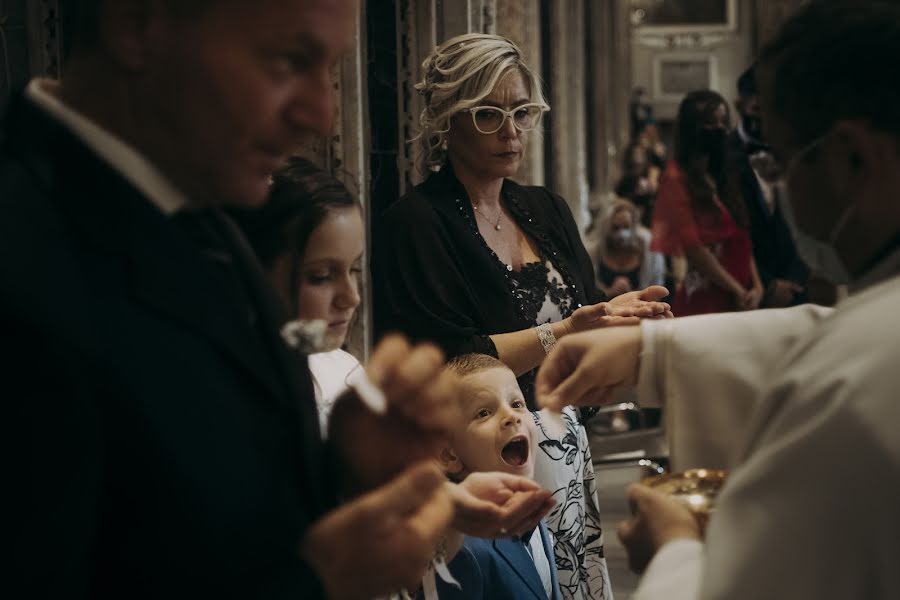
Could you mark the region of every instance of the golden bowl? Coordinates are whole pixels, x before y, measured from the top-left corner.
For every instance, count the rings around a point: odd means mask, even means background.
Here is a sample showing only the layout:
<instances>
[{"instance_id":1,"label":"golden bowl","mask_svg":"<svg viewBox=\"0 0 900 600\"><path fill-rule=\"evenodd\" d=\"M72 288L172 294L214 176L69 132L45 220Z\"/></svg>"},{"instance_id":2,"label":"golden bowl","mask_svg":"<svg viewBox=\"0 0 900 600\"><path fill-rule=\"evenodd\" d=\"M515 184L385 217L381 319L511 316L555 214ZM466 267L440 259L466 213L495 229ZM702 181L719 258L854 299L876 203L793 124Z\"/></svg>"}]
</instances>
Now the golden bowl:
<instances>
[{"instance_id":1,"label":"golden bowl","mask_svg":"<svg viewBox=\"0 0 900 600\"><path fill-rule=\"evenodd\" d=\"M701 469L692 469L683 472L657 475L643 479L642 483L686 505L696 517L703 531L710 516L714 509L715 501L726 479L726 474L725 470Z\"/></svg>"}]
</instances>

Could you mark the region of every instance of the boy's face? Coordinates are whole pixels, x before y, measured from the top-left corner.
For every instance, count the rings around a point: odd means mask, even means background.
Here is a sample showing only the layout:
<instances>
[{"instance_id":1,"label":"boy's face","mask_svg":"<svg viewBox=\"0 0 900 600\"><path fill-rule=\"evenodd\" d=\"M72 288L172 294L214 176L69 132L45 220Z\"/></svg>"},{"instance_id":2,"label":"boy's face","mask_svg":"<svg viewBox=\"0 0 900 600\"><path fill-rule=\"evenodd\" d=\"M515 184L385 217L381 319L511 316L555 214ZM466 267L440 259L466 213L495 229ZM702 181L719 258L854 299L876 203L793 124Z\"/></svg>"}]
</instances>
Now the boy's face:
<instances>
[{"instance_id":1,"label":"boy's face","mask_svg":"<svg viewBox=\"0 0 900 600\"><path fill-rule=\"evenodd\" d=\"M468 473L498 471L533 478L534 468L534 456L533 445L536 434L535 424L513 373L508 368L490 368L461 378L463 405L461 428L455 432L452 451L455 457L448 466L463 476Z\"/></svg>"}]
</instances>

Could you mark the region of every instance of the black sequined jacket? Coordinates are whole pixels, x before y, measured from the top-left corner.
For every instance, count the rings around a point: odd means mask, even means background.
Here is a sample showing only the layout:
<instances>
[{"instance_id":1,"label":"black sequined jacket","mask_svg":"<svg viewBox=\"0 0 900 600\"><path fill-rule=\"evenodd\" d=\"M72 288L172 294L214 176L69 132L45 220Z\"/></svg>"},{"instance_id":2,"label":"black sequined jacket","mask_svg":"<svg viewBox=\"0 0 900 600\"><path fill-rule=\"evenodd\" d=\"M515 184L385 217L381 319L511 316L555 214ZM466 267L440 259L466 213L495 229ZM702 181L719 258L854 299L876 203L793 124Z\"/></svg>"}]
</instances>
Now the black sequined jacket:
<instances>
[{"instance_id":1,"label":"black sequined jacket","mask_svg":"<svg viewBox=\"0 0 900 600\"><path fill-rule=\"evenodd\" d=\"M466 192L449 167L445 167L390 206L376 221L372 260L373 299L376 337L391 331L400 331L415 340L429 340L439 344L449 357L475 352L498 356L490 335L518 331L536 325L526 315L526 307L515 297L511 277L515 275L494 254L478 232L474 213ZM539 246L542 256L551 260L574 296L574 308L606 300L595 286L591 259L584 247L570 209L563 199L542 187L520 185L507 179L502 186L502 200L520 228ZM533 397L533 372L519 379L530 405Z\"/></svg>"}]
</instances>

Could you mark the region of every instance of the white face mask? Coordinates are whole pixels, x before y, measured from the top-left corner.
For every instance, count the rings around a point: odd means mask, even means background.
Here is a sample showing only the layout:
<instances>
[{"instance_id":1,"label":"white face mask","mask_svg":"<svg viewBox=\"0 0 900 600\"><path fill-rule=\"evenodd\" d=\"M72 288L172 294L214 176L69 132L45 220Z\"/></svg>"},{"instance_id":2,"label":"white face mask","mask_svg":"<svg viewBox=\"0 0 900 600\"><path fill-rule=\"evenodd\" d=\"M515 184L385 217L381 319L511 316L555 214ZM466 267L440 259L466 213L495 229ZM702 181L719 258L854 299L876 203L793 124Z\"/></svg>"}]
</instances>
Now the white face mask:
<instances>
[{"instance_id":1,"label":"white face mask","mask_svg":"<svg viewBox=\"0 0 900 600\"><path fill-rule=\"evenodd\" d=\"M631 229L622 229L610 232L609 237L610 241L618 242L619 244L624 245L629 243L633 241L636 237L636 233Z\"/></svg>"},{"instance_id":2,"label":"white face mask","mask_svg":"<svg viewBox=\"0 0 900 600\"><path fill-rule=\"evenodd\" d=\"M834 245L855 208L855 203L849 203L831 229L826 241L820 241L805 231L796 221L790 194L790 177L799 160L831 134L825 134L810 142L793 157L785 170L782 209L786 221L794 237L799 255L810 268L819 275L835 284L848 284L851 280L851 276Z\"/></svg>"}]
</instances>

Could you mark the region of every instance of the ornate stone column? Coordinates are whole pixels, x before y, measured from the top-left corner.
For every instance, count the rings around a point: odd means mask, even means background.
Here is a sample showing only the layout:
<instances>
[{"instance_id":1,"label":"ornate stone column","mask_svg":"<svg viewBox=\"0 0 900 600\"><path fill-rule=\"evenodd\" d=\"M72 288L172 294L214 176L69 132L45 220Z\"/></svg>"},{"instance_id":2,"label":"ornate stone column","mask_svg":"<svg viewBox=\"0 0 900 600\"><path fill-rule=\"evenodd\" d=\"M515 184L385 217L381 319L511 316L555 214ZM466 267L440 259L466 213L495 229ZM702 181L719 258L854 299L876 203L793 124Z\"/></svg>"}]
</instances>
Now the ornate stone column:
<instances>
[{"instance_id":1,"label":"ornate stone column","mask_svg":"<svg viewBox=\"0 0 900 600\"><path fill-rule=\"evenodd\" d=\"M585 49L583 0L571 0L567 2L550 2L550 39L546 40L550 45L550 63L547 70L550 78L552 117L550 129L550 163L552 171L548 178L551 189L566 199L580 228L587 227L589 219L586 154L585 109L586 102L585 87Z\"/></svg>"},{"instance_id":2,"label":"ornate stone column","mask_svg":"<svg viewBox=\"0 0 900 600\"><path fill-rule=\"evenodd\" d=\"M496 33L508 38L521 48L526 62L533 71L540 74L541 66L540 9L538 0L496 0ZM524 162L515 180L525 185L544 185L544 138L543 131L537 130L529 135Z\"/></svg>"}]
</instances>

